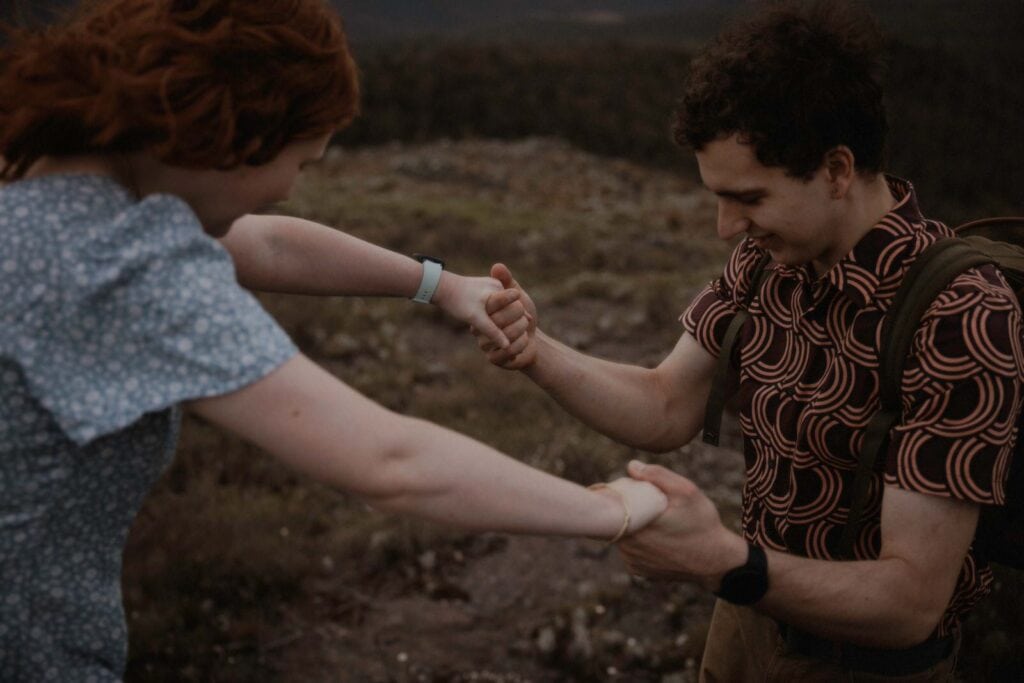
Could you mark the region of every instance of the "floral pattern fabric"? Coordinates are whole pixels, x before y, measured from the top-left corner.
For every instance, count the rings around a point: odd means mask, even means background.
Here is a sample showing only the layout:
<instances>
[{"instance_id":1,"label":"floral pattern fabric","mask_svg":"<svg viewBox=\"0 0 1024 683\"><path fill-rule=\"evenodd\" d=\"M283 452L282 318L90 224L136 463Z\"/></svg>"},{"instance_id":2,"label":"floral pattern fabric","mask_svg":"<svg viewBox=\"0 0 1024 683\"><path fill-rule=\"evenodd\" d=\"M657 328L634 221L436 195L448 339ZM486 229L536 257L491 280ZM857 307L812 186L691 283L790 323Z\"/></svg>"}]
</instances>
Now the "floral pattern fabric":
<instances>
[{"instance_id":1,"label":"floral pattern fabric","mask_svg":"<svg viewBox=\"0 0 1024 683\"><path fill-rule=\"evenodd\" d=\"M121 557L128 530L142 501L173 455L183 400L227 394L265 376L297 352L289 339L252 296L238 286L230 255L202 229L186 202L169 195L154 195L137 202L117 183L99 175L58 175L20 181L0 188L0 681L118 681L124 670L127 638L120 591Z\"/></svg>"}]
</instances>

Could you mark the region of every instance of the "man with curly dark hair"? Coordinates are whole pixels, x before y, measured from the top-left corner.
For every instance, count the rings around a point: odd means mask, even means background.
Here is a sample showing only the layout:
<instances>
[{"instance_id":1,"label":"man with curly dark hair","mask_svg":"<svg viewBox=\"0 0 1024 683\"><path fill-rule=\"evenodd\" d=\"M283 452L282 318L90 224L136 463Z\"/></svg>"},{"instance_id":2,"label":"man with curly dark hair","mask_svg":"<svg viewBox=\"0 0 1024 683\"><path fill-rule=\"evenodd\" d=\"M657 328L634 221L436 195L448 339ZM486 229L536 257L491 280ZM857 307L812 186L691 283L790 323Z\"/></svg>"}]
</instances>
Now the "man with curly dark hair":
<instances>
[{"instance_id":1,"label":"man with curly dark hair","mask_svg":"<svg viewBox=\"0 0 1024 683\"><path fill-rule=\"evenodd\" d=\"M926 312L902 375L903 415L889 436L885 465L872 472L865 520L847 553L841 540L850 512L858 455L868 422L878 407L880 325L909 266L927 246L952 233L944 224L923 218L910 182L881 173L887 132L882 90L883 40L871 16L851 3L822 1L766 5L750 18L727 29L693 61L678 114L676 140L695 151L703 182L718 198L717 233L724 239L741 238L720 278L707 285L682 316L684 332L675 349L653 370L583 356L538 331L536 308L525 294L529 341L517 356L480 339L494 364L522 371L580 419L613 438L636 447L662 452L687 444L700 430L724 333L755 283L754 273L766 254L771 256L735 348L740 380L738 398L746 467L741 535L724 526L713 504L694 483L657 465L629 464L631 476L658 485L669 497L669 509L658 521L619 546L629 566L638 575L697 583L718 595L702 666L702 681L952 680L961 623L993 581L987 562L972 544L981 504L1002 504L1021 402L1022 367L1020 308L997 270L987 265L959 275ZM498 326L514 324L522 313L494 299L489 309ZM500 263L491 272L507 286L519 287Z\"/></svg>"}]
</instances>

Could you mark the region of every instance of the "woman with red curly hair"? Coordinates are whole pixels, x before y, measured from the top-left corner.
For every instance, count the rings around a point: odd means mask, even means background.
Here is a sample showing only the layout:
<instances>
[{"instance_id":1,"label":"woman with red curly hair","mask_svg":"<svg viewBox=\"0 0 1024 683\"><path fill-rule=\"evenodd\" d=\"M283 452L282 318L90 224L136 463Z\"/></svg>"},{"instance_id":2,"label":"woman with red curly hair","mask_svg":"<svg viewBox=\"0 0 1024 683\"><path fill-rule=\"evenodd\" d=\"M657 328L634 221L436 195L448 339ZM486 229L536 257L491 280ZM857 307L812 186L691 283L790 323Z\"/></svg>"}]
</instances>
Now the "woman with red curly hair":
<instances>
[{"instance_id":1,"label":"woman with red curly hair","mask_svg":"<svg viewBox=\"0 0 1024 683\"><path fill-rule=\"evenodd\" d=\"M358 112L357 76L340 21L323 0L98 0L64 23L38 32L14 31L0 54L0 177L8 183L0 189L0 680L116 681L124 671L126 635L119 588L122 546L140 502L173 453L182 406L250 441L306 474L362 497L373 506L476 529L618 538L646 523L664 507L664 497L649 485L626 480L596 493L535 470L459 434L390 412L358 394L304 357L252 296L239 287L306 293L410 296L433 303L514 348L524 332L517 325L501 330L488 321L483 303L502 287L490 278L463 278L307 221L248 215L287 196L302 166L322 156L330 138Z\"/></svg>"}]
</instances>

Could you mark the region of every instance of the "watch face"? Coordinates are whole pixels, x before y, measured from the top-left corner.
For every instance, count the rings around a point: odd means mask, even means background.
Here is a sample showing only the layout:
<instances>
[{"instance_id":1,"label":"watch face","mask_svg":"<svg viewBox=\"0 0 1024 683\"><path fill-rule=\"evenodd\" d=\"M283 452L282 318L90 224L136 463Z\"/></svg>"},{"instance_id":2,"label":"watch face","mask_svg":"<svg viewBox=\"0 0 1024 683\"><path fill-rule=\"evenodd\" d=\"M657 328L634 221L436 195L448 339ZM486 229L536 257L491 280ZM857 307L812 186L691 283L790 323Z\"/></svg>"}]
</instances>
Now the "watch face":
<instances>
[{"instance_id":1,"label":"watch face","mask_svg":"<svg viewBox=\"0 0 1024 683\"><path fill-rule=\"evenodd\" d=\"M723 577L721 589L715 594L719 597L735 604L746 605L759 601L768 590L768 577L766 557L763 550L756 546L750 544L750 554L745 564L730 571Z\"/></svg>"}]
</instances>

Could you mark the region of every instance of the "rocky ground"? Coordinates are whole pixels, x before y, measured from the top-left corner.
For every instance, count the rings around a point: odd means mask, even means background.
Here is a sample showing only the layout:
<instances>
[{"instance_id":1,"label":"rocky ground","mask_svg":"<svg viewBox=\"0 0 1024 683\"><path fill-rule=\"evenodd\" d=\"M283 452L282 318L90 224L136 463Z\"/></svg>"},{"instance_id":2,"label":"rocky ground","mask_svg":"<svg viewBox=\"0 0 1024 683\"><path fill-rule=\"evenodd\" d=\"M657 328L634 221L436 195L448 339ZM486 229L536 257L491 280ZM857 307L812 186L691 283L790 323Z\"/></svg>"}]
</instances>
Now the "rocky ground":
<instances>
[{"instance_id":1,"label":"rocky ground","mask_svg":"<svg viewBox=\"0 0 1024 683\"><path fill-rule=\"evenodd\" d=\"M692 682L703 644L711 603L709 596L686 586L634 582L614 551L590 541L471 534L373 513L357 501L296 477L260 453L196 421L187 421L177 461L147 503L134 529L126 556L125 591L132 638L128 681L347 681L372 683L617 681ZM538 303L542 328L571 345L606 358L647 365L658 363L679 337L678 317L694 293L720 269L729 249L714 236L714 200L693 181L621 161L596 158L551 138L512 142L472 141L333 152L319 168L308 172L287 211L333 225L399 251L438 254L458 273L484 273L494 261L505 261ZM719 450L695 443L661 456L633 451L595 434L570 418L524 378L486 365L468 332L431 309L401 301L264 296L264 302L305 352L351 385L392 409L430 419L481 439L530 464L584 484L620 476L628 459L638 457L674 468L703 486L731 524L736 521L742 472L734 426ZM984 652L1003 652L1008 645L1005 633Z\"/></svg>"},{"instance_id":2,"label":"rocky ground","mask_svg":"<svg viewBox=\"0 0 1024 683\"><path fill-rule=\"evenodd\" d=\"M125 585L133 636L130 680L449 681L690 680L702 646L711 601L690 587L634 584L614 551L593 542L484 534L476 536L370 513L354 501L291 476L262 455L196 422L188 422L177 462L151 498L131 537ZM580 349L622 361L653 364L669 351L679 333L677 318L692 293L718 269L728 249L713 239L713 200L690 181L621 161L592 157L556 140L531 139L513 143L478 141L332 152L320 168L308 173L288 210L402 251L441 254L457 272L482 273L497 259L508 263L539 304L542 328ZM734 452L695 445L661 456L633 452L587 430L561 412L525 379L488 366L466 331L431 310L403 302L268 296L263 301L307 353L378 402L469 433L537 466L586 484L619 475L630 456L666 463L696 478L734 518L741 460Z\"/></svg>"}]
</instances>

